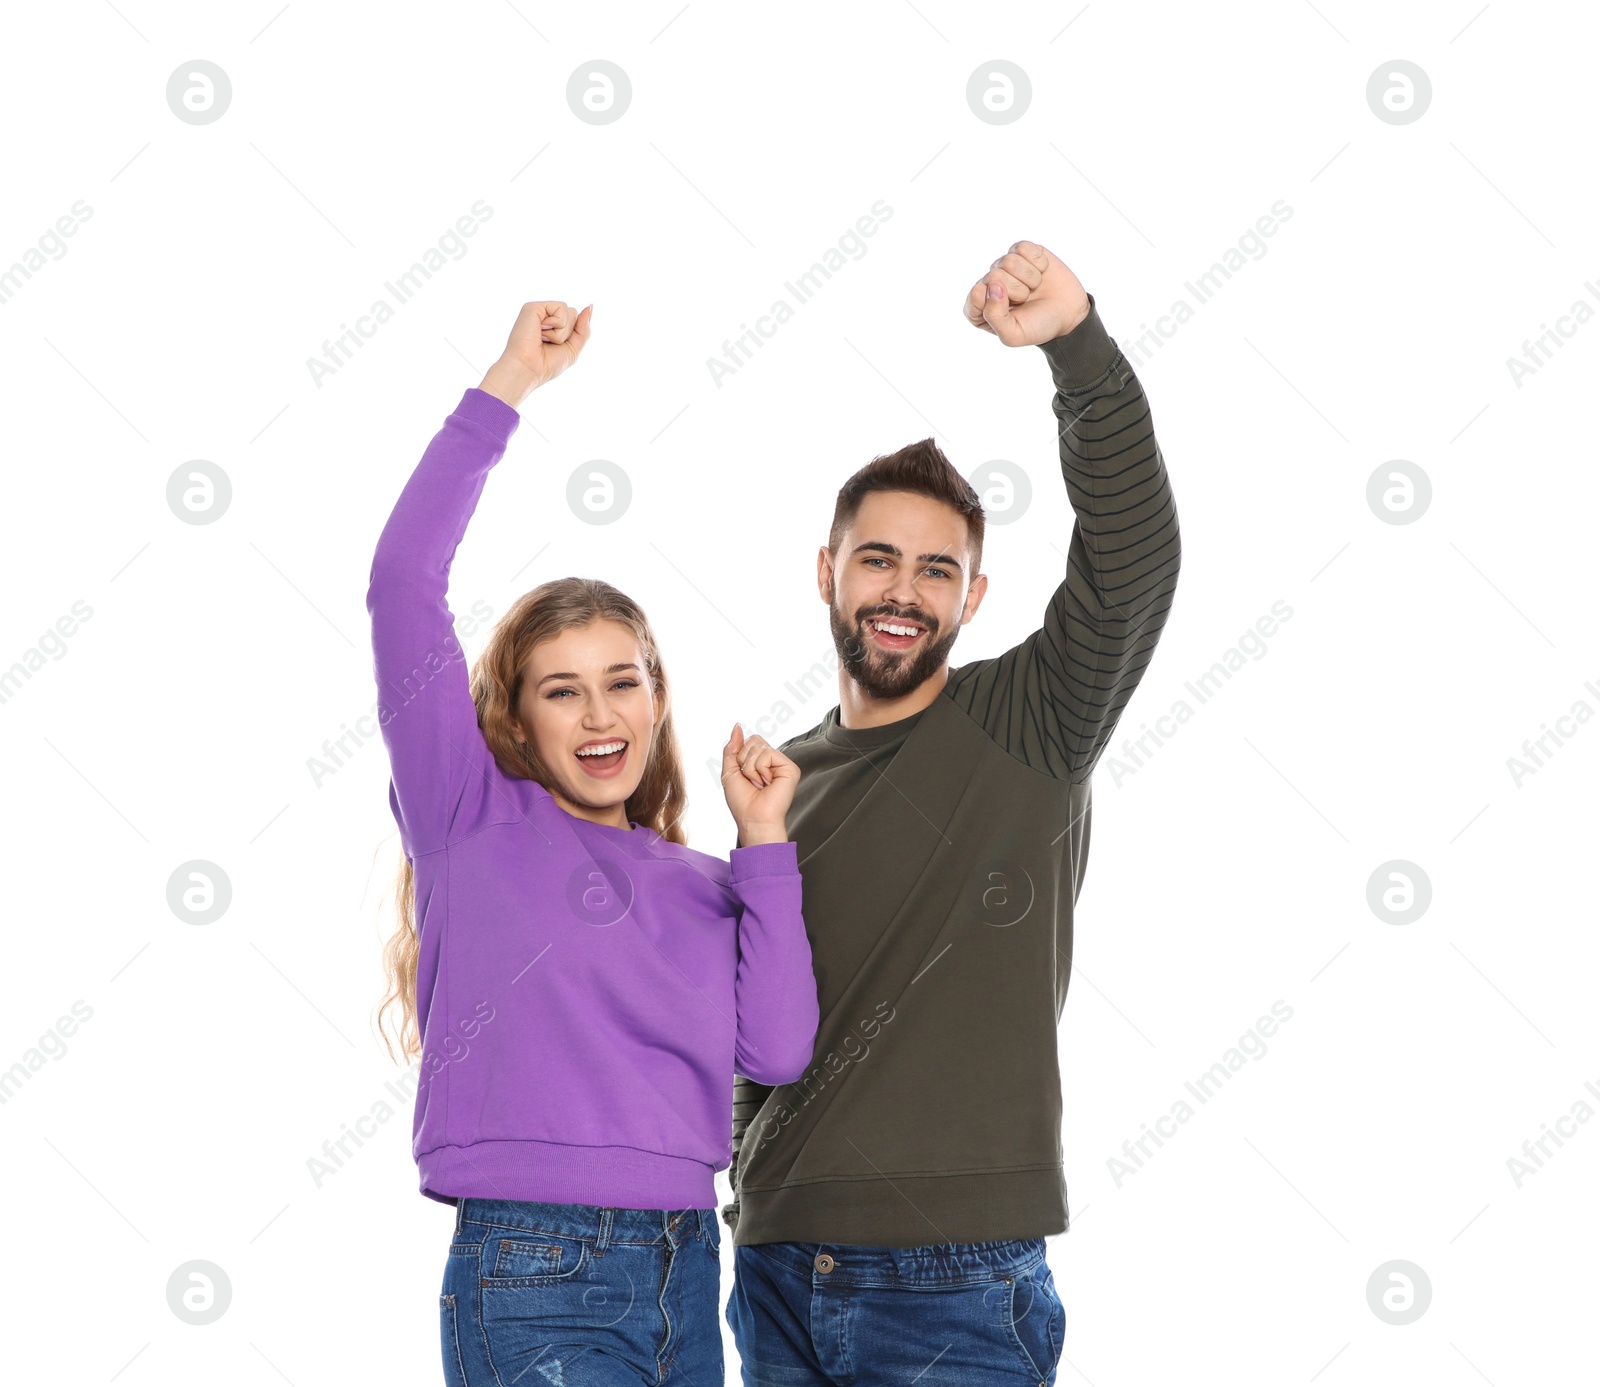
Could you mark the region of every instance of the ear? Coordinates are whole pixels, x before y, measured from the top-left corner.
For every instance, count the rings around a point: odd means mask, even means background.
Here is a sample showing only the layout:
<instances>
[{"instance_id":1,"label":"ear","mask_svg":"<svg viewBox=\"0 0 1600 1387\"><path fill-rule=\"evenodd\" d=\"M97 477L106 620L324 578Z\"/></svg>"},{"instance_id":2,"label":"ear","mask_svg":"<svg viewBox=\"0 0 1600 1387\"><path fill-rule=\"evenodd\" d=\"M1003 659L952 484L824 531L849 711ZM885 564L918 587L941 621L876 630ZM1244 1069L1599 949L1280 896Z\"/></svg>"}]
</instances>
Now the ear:
<instances>
[{"instance_id":1,"label":"ear","mask_svg":"<svg viewBox=\"0 0 1600 1387\"><path fill-rule=\"evenodd\" d=\"M987 575L979 574L972 579L964 605L960 624L965 625L975 616L987 589Z\"/></svg>"},{"instance_id":2,"label":"ear","mask_svg":"<svg viewBox=\"0 0 1600 1387\"><path fill-rule=\"evenodd\" d=\"M833 601L833 566L832 557L826 545L819 547L817 562L817 583L819 595L824 602L831 606Z\"/></svg>"}]
</instances>

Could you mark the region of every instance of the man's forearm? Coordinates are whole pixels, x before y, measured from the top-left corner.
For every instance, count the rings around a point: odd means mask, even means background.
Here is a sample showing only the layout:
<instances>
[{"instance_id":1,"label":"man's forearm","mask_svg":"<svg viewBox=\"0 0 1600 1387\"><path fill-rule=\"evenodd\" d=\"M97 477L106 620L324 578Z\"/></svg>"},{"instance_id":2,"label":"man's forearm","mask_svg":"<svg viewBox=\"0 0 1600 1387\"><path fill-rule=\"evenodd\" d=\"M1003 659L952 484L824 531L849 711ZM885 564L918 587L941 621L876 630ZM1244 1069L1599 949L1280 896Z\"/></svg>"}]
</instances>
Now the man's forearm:
<instances>
[{"instance_id":1,"label":"man's forearm","mask_svg":"<svg viewBox=\"0 0 1600 1387\"><path fill-rule=\"evenodd\" d=\"M1178 569L1179 545L1175 503L1142 384L1107 332L1091 296L1089 311L1074 330L1040 346L1049 362L1056 390L1053 401L1063 477L1091 579L1112 617L1136 618L1163 589L1168 598Z\"/></svg>"}]
</instances>

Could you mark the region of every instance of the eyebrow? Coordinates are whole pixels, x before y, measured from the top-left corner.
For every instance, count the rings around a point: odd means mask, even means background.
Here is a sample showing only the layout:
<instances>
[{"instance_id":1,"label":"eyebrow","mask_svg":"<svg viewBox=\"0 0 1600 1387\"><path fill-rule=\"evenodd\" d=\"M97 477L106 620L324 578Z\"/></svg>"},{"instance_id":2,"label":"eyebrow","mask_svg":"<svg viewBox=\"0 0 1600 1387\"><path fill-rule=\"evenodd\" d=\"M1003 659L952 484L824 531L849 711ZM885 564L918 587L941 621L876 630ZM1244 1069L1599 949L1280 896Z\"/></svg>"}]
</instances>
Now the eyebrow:
<instances>
[{"instance_id":1,"label":"eyebrow","mask_svg":"<svg viewBox=\"0 0 1600 1387\"><path fill-rule=\"evenodd\" d=\"M576 672L557 672L545 675L538 682L535 687L540 687L547 682L553 680L568 680L577 681L580 677ZM606 667L603 673L607 675L623 671L633 671L638 674L638 666L633 663L616 663Z\"/></svg>"},{"instance_id":2,"label":"eyebrow","mask_svg":"<svg viewBox=\"0 0 1600 1387\"><path fill-rule=\"evenodd\" d=\"M876 551L898 558L904 557L902 551L895 546L882 541L868 541L856 546L852 553L860 553L864 551ZM946 553L926 553L917 556L917 562L922 564L935 563L961 570L962 564Z\"/></svg>"}]
</instances>

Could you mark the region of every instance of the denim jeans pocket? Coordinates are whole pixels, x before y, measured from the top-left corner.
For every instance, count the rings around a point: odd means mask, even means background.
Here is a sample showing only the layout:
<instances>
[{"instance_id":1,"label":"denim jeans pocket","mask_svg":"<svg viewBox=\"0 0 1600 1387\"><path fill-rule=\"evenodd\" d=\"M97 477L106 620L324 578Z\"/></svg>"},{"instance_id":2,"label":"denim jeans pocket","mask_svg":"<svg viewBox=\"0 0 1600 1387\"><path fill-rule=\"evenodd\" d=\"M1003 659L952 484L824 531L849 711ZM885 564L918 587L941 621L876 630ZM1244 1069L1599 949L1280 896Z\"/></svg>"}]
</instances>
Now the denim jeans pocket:
<instances>
[{"instance_id":1,"label":"denim jeans pocket","mask_svg":"<svg viewBox=\"0 0 1600 1387\"><path fill-rule=\"evenodd\" d=\"M522 1229L494 1228L484 1241L477 1305L482 1346L494 1382L524 1386L609 1380L605 1360L614 1360L609 1372L625 1362L641 1381L656 1381L656 1351L668 1329L658 1300L664 1276L663 1248L615 1241L600 1255L589 1239Z\"/></svg>"},{"instance_id":2,"label":"denim jeans pocket","mask_svg":"<svg viewBox=\"0 0 1600 1387\"><path fill-rule=\"evenodd\" d=\"M1014 1276L1005 1288L1009 1293L1000 1300L1007 1337L1019 1354L1026 1369L1039 1383L1053 1383L1063 1347L1064 1308L1056 1292L1048 1264L1042 1261L1029 1271Z\"/></svg>"},{"instance_id":3,"label":"denim jeans pocket","mask_svg":"<svg viewBox=\"0 0 1600 1387\"><path fill-rule=\"evenodd\" d=\"M590 1240L572 1235L520 1230L493 1229L485 1237L483 1245L481 1283L485 1289L552 1285L581 1276L590 1265L593 1244Z\"/></svg>"}]
</instances>

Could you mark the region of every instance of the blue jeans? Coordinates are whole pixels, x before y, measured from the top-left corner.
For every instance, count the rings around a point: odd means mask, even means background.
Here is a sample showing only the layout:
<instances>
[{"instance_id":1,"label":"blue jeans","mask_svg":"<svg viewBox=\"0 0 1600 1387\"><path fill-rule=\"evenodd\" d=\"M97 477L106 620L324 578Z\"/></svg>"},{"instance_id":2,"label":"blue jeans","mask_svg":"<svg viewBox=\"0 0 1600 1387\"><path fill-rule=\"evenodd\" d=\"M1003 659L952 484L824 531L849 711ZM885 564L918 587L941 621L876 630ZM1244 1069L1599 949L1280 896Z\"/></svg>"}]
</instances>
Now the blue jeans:
<instances>
[{"instance_id":1,"label":"blue jeans","mask_svg":"<svg viewBox=\"0 0 1600 1387\"><path fill-rule=\"evenodd\" d=\"M460 1200L440 1298L441 1336L446 1387L643 1387L722 1387L725 1369L719 1321L720 1230L714 1209L650 1210L469 1198Z\"/></svg>"},{"instance_id":2,"label":"blue jeans","mask_svg":"<svg viewBox=\"0 0 1600 1387\"><path fill-rule=\"evenodd\" d=\"M765 1243L734 1247L734 1287L725 1311L741 1359L744 1387L878 1387L916 1382L917 1387L1040 1387L1055 1383L1066 1319L1047 1263L1044 1238L1026 1240L888 1248L803 1243Z\"/></svg>"}]
</instances>

